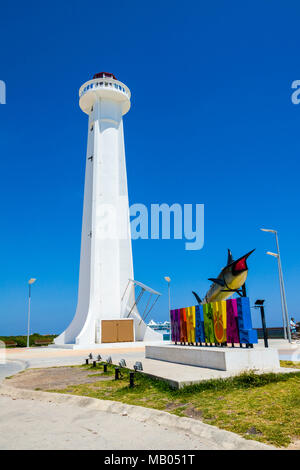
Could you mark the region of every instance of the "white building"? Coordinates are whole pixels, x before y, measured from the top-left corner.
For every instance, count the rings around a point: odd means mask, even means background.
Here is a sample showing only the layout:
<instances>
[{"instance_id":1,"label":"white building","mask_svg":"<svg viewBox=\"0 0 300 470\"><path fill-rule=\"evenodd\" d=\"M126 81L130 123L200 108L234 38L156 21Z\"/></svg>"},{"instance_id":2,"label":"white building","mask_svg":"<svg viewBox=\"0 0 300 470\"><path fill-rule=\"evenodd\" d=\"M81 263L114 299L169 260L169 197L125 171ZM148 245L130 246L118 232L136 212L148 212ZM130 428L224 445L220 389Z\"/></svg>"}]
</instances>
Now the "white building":
<instances>
[{"instance_id":1,"label":"white building","mask_svg":"<svg viewBox=\"0 0 300 470\"><path fill-rule=\"evenodd\" d=\"M129 110L131 93L127 86L108 73L95 74L93 79L83 84L79 91L79 106L88 116L88 134L81 244L80 268L77 311L69 327L55 340L55 345L74 344L82 347L103 342L110 342L109 338L115 337L115 341L127 341L160 340L161 336L148 327L141 318L135 304L134 284L129 283L129 279L133 280L133 268L126 169L123 128L123 117ZM132 330L132 338L128 336Z\"/></svg>"}]
</instances>

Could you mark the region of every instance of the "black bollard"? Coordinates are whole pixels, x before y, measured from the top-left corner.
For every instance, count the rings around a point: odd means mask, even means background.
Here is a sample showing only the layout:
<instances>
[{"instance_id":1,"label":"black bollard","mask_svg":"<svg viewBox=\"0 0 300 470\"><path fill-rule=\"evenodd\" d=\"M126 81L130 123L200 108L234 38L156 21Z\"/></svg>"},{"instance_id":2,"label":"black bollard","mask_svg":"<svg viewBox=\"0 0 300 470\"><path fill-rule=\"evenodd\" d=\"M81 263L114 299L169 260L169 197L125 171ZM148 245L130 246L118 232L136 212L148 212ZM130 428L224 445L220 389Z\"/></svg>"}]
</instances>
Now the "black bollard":
<instances>
[{"instance_id":1,"label":"black bollard","mask_svg":"<svg viewBox=\"0 0 300 470\"><path fill-rule=\"evenodd\" d=\"M264 307L264 301L266 300L261 299L257 299L259 300L256 300L254 308L260 308L260 309L262 324L263 333L264 343L265 348L268 348L268 335L266 325Z\"/></svg>"},{"instance_id":2,"label":"black bollard","mask_svg":"<svg viewBox=\"0 0 300 470\"><path fill-rule=\"evenodd\" d=\"M268 348L268 335L266 327L265 317L264 306L262 305L260 306L261 316L262 324L263 328L264 344L265 348Z\"/></svg>"},{"instance_id":3,"label":"black bollard","mask_svg":"<svg viewBox=\"0 0 300 470\"><path fill-rule=\"evenodd\" d=\"M93 367L96 367L96 361L93 361Z\"/></svg>"},{"instance_id":4,"label":"black bollard","mask_svg":"<svg viewBox=\"0 0 300 470\"><path fill-rule=\"evenodd\" d=\"M104 372L107 372L107 364L104 364Z\"/></svg>"},{"instance_id":5,"label":"black bollard","mask_svg":"<svg viewBox=\"0 0 300 470\"><path fill-rule=\"evenodd\" d=\"M134 372L130 372L130 382L129 387L132 388L134 387Z\"/></svg>"},{"instance_id":6,"label":"black bollard","mask_svg":"<svg viewBox=\"0 0 300 470\"><path fill-rule=\"evenodd\" d=\"M116 367L115 370L115 380L119 380L119 371L120 373L119 368Z\"/></svg>"},{"instance_id":7,"label":"black bollard","mask_svg":"<svg viewBox=\"0 0 300 470\"><path fill-rule=\"evenodd\" d=\"M89 359L86 359L86 365L89 365Z\"/></svg>"}]
</instances>

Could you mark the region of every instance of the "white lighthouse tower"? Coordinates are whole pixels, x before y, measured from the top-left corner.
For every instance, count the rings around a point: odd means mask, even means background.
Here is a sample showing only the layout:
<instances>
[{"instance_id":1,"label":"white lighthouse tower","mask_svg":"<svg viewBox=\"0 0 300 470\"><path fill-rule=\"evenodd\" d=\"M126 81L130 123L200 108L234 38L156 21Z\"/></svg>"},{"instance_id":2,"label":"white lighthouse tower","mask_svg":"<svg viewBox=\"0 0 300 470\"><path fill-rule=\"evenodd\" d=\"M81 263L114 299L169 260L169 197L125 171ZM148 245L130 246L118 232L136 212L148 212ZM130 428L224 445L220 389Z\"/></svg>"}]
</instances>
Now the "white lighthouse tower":
<instances>
[{"instance_id":1,"label":"white lighthouse tower","mask_svg":"<svg viewBox=\"0 0 300 470\"><path fill-rule=\"evenodd\" d=\"M103 338L105 325L106 337L113 338L116 331L121 326L119 337L116 341L128 340L133 341L158 340L162 337L146 325L140 316L135 304L134 283L127 289L130 280L134 280L133 269L126 169L123 128L123 117L130 109L130 90L112 74L104 72L94 75L93 79L83 84L79 91L79 106L89 116L82 229L78 301L76 313L70 325L54 342L58 345L72 344L81 347L111 341Z\"/></svg>"}]
</instances>

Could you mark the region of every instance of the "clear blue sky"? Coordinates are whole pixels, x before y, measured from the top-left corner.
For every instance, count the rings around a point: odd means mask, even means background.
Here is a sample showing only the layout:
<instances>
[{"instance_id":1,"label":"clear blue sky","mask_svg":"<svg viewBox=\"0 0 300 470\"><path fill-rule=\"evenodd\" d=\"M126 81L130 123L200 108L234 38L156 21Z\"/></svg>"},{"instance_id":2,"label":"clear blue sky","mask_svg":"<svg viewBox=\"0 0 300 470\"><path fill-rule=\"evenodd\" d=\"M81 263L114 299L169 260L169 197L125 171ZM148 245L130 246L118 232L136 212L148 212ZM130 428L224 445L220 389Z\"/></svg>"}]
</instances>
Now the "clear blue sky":
<instances>
[{"instance_id":1,"label":"clear blue sky","mask_svg":"<svg viewBox=\"0 0 300 470\"><path fill-rule=\"evenodd\" d=\"M249 260L248 291L251 299L266 298L267 325L279 325L281 320L280 301L276 260L265 255L265 250L276 251L273 236L259 231L261 226L276 228L279 232L289 311L299 320L299 241L300 237L299 200L300 105L293 105L290 98L292 81L300 78L299 55L299 2L259 0L250 2L230 1L200 2L157 1L147 2L132 0L126 2L18 1L2 4L0 22L0 78L7 84L7 105L0 105L1 205L0 334L17 334L26 332L27 310L27 282L30 277L39 278L33 288L32 307L32 330L44 333L62 331L72 318L76 309L87 127L87 119L78 106L78 88L98 71L112 72L132 90L132 108L124 120L130 203L205 203L205 243L202 251L185 251L183 241L133 241L135 278L164 293L152 315L155 320L167 319L167 291L163 276L171 276L173 307L193 304L192 290L204 295L209 286L208 277L216 276L226 261L226 251L229 246L237 257L256 247L256 251ZM253 323L260 325L255 311Z\"/></svg>"}]
</instances>

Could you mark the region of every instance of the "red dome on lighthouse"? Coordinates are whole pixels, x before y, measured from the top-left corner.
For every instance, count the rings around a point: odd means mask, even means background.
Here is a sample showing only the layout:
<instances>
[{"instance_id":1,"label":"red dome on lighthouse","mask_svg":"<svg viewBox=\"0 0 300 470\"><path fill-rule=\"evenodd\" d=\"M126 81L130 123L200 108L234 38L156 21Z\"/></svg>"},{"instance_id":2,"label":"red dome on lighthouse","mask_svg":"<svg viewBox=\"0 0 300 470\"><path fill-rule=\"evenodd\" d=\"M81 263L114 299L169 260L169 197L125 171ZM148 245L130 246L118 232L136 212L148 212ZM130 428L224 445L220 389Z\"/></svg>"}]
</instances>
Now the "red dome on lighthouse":
<instances>
[{"instance_id":1,"label":"red dome on lighthouse","mask_svg":"<svg viewBox=\"0 0 300 470\"><path fill-rule=\"evenodd\" d=\"M101 72L96 74L93 77L93 79L102 78L112 78L116 80L118 79L111 73L103 72Z\"/></svg>"}]
</instances>

